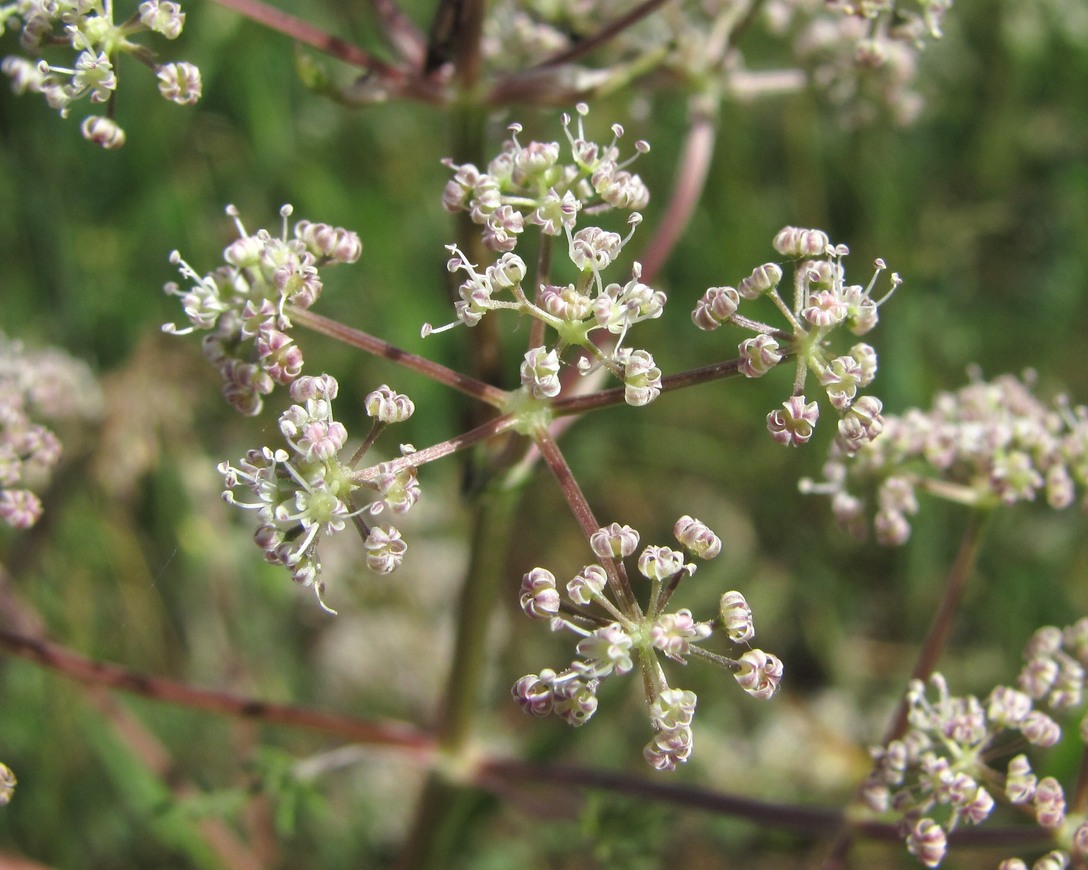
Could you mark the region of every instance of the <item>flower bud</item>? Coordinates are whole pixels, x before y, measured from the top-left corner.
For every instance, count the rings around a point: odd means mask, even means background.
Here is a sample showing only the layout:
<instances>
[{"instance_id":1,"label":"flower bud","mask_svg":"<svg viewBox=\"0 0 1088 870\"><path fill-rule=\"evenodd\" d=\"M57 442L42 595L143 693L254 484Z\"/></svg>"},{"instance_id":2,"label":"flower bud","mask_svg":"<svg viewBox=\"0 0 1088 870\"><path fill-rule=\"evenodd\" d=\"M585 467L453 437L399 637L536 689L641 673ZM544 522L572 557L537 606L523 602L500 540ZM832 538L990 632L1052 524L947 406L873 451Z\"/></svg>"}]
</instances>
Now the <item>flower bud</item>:
<instances>
[{"instance_id":1,"label":"flower bud","mask_svg":"<svg viewBox=\"0 0 1088 870\"><path fill-rule=\"evenodd\" d=\"M674 534L677 540L683 545L694 555L706 560L716 557L721 552L722 546L721 539L702 522L689 516L685 515L678 520L674 526Z\"/></svg>"}]
</instances>

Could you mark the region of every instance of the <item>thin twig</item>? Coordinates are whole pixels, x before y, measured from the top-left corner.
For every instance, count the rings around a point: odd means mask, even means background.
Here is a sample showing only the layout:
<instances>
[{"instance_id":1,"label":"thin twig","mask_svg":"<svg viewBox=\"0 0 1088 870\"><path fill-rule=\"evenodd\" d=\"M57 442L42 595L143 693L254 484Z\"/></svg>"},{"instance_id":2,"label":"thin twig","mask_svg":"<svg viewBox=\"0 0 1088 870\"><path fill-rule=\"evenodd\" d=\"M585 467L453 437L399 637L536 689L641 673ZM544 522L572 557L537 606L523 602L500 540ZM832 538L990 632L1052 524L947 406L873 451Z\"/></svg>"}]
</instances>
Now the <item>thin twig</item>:
<instances>
[{"instance_id":1,"label":"thin twig","mask_svg":"<svg viewBox=\"0 0 1088 870\"><path fill-rule=\"evenodd\" d=\"M844 813L836 809L791 804L762 800L705 788L596 767L537 763L511 759L482 760L473 773L476 785L494 791L509 792L512 786L537 790L546 785L575 789L599 789L749 821L764 827L788 829L820 835L846 821ZM1022 845L1049 841L1050 834L1034 824L1014 827L962 828L952 832L950 840L954 845L993 846ZM853 824L854 830L870 839L891 842L902 840L897 823L862 822Z\"/></svg>"},{"instance_id":2,"label":"thin twig","mask_svg":"<svg viewBox=\"0 0 1088 870\"><path fill-rule=\"evenodd\" d=\"M547 430L541 429L532 435L542 457L552 473L587 540L591 538L601 527L557 443ZM623 612L637 615L640 611L626 574L616 559L602 559L616 603Z\"/></svg>"},{"instance_id":3,"label":"thin twig","mask_svg":"<svg viewBox=\"0 0 1088 870\"><path fill-rule=\"evenodd\" d=\"M739 375L739 360L734 359L662 377L662 393ZM555 417L566 416L606 407L623 404L625 400L625 390L622 386L589 394L556 399L552 402L551 411Z\"/></svg>"},{"instance_id":4,"label":"thin twig","mask_svg":"<svg viewBox=\"0 0 1088 870\"><path fill-rule=\"evenodd\" d=\"M607 42L666 4L670 0L645 0L643 2L615 20L605 25L593 35L580 40L570 47L548 58L531 69L540 70L569 63L589 53Z\"/></svg>"},{"instance_id":5,"label":"thin twig","mask_svg":"<svg viewBox=\"0 0 1088 870\"><path fill-rule=\"evenodd\" d=\"M428 756L435 747L433 738L410 724L393 720L368 720L296 706L258 700L227 692L202 689L179 681L149 675L85 657L63 646L0 627L0 648L10 654L38 664L85 684L104 686L184 708L330 734L347 740L371 745L395 747Z\"/></svg>"},{"instance_id":6,"label":"thin twig","mask_svg":"<svg viewBox=\"0 0 1088 870\"><path fill-rule=\"evenodd\" d=\"M385 37L402 58L414 69L421 69L426 52L426 39L417 26L406 16L396 0L369 0L382 28Z\"/></svg>"},{"instance_id":7,"label":"thin twig","mask_svg":"<svg viewBox=\"0 0 1088 870\"><path fill-rule=\"evenodd\" d=\"M431 379L498 408L504 407L508 399L507 392L464 374L457 372L431 360L402 349L362 331L306 310L288 308L288 314L293 321L307 328L422 374Z\"/></svg>"},{"instance_id":8,"label":"thin twig","mask_svg":"<svg viewBox=\"0 0 1088 870\"><path fill-rule=\"evenodd\" d=\"M352 475L353 482L364 483L372 481L382 474L388 472L396 473L408 467L419 467L510 431L517 421L512 415L505 415L488 421L463 434L423 449L409 453L379 465L359 470Z\"/></svg>"},{"instance_id":9,"label":"thin twig","mask_svg":"<svg viewBox=\"0 0 1088 870\"><path fill-rule=\"evenodd\" d=\"M666 211L646 249L639 258L643 268L643 280L650 284L667 260L687 225L704 188L715 146L716 137L715 118L710 111L693 109L690 124L686 134L680 158L677 164L676 179Z\"/></svg>"},{"instance_id":10,"label":"thin twig","mask_svg":"<svg viewBox=\"0 0 1088 870\"><path fill-rule=\"evenodd\" d=\"M217 4L236 12L267 28L281 33L349 64L363 68L390 81L399 82L407 78L404 71L372 55L358 46L351 44L281 10L256 0L212 0Z\"/></svg>"}]
</instances>

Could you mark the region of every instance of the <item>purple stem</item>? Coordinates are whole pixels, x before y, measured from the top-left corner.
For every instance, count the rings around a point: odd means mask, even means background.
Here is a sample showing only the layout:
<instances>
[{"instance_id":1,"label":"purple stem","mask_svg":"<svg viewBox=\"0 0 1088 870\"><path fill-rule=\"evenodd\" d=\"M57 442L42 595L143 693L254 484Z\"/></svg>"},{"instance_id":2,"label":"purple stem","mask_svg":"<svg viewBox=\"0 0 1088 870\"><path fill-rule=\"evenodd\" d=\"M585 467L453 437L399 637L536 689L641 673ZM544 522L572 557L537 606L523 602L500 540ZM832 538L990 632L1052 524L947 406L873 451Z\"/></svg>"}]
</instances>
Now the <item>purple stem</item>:
<instances>
[{"instance_id":1,"label":"purple stem","mask_svg":"<svg viewBox=\"0 0 1088 870\"><path fill-rule=\"evenodd\" d=\"M672 252L688 223L704 188L714 150L716 138L714 118L710 112L693 110L693 116L685 138L682 153L677 165L677 174L672 193L667 209L645 251L639 259L643 268L642 280L650 284Z\"/></svg>"},{"instance_id":2,"label":"purple stem","mask_svg":"<svg viewBox=\"0 0 1088 870\"><path fill-rule=\"evenodd\" d=\"M504 407L508 399L507 392L425 358L404 350L364 332L347 326L337 321L294 307L288 309L288 314L293 321L314 331L398 364L498 408Z\"/></svg>"}]
</instances>

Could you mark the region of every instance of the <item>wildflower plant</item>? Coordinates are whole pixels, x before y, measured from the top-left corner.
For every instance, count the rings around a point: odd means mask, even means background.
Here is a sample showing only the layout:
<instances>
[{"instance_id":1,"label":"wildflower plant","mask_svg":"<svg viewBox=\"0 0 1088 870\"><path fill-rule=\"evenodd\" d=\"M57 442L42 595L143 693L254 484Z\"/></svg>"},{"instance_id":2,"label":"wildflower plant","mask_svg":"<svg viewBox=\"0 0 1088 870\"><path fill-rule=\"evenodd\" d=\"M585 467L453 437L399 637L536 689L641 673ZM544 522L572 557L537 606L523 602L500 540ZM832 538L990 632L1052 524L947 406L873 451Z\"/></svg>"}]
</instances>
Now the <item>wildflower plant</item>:
<instances>
[{"instance_id":1,"label":"wildflower plant","mask_svg":"<svg viewBox=\"0 0 1088 870\"><path fill-rule=\"evenodd\" d=\"M877 506L872 521L877 540L884 545L902 545L909 538L911 527L908 517L918 512L920 493L982 510L1039 499L1054 509L1063 509L1074 503L1077 488L1088 484L1088 408L1073 406L1066 395L1045 403L1034 394L1034 373L1029 372L1022 378L1006 374L987 382L975 371L970 384L954 392L941 392L930 410L912 409L883 419L884 437L853 447L836 440L824 469L825 481L801 480L801 492L828 495L835 518L843 527L865 533L865 500L857 494L859 488L875 490Z\"/></svg>"},{"instance_id":2,"label":"wildflower plant","mask_svg":"<svg viewBox=\"0 0 1088 870\"><path fill-rule=\"evenodd\" d=\"M985 699L952 695L942 674L933 673L927 683L914 679L907 690L907 731L901 736L873 750L874 769L863 790L866 805L875 813L891 813L901 818L908 851L927 867L938 867L945 856L950 834L960 826L983 824L999 802L1027 811L1039 826L1053 833L1062 848L1049 853L1034 866L1065 866L1088 859L1088 822L1083 813L1068 814L1065 790L1054 776L1038 776L1024 749L1045 750L1062 742L1065 732L1054 716L1064 717L1073 710L1081 710L1080 736L1088 731L1083 713L1088 646L1088 620L1082 619L1063 630L1051 625L1038 630L1024 649L1024 664L1015 686L996 685ZM1018 859L1007 859L1000 867L1026 866Z\"/></svg>"},{"instance_id":3,"label":"wildflower plant","mask_svg":"<svg viewBox=\"0 0 1088 870\"><path fill-rule=\"evenodd\" d=\"M398 682L406 665L444 671L447 683L429 725L357 717L208 690L94 661L51 641L0 569L0 649L80 679L199 709L318 731L351 744L294 765L278 785L246 781L245 796L344 765L340 751L385 747L407 758L426 776L401 846L401 867L446 866L472 789L512 792L547 784L651 796L804 831L828 840L827 868L845 867L855 838L895 839L923 866L938 867L965 828L979 829L1005 810L1025 816L1018 841L1038 846L1037 869L1088 863L1088 773L1072 784L1051 750L1088 739L1083 710L1088 651L1088 620L1039 629L1028 644L1019 680L982 696L956 695L938 667L980 548L982 514L1028 500L1066 508L1088 482L1087 411L1068 398L1040 401L1031 376L982 379L938 396L930 411L888 412L877 383L879 322L913 301L880 257L857 278L849 247L817 227L784 225L761 255L724 238L716 275L663 267L697 214L723 106L814 86L850 124L912 121L922 105L916 81L923 48L940 38L951 0L631 3L441 0L426 33L392 0L371 4L385 45L368 50L255 0L217 1L303 44L297 62L308 86L348 108L403 98L449 115L451 141L433 163L446 169L431 202L450 224L429 250L449 284L442 311L417 317L414 351L377 336L359 273L375 246L354 230L301 218L284 204L276 229L250 231L234 205L225 209L235 233L210 271L203 253L167 257L179 277L163 289L180 308L161 332L198 339L227 405L260 435L217 459L222 501L246 515L261 559L316 596L302 600L317 649L335 624L384 648L397 664L381 681ZM743 583L724 582L734 529L701 521L729 496L687 488L670 469L665 486L628 463L609 476L568 460L567 446L602 408L650 421L716 405L717 393L697 404L690 391L725 380L760 401L766 449L793 462L809 442L830 451L821 480L802 478L802 493L828 495L840 525L904 546L922 495L952 499L972 512L900 705L878 745L835 786L857 789L852 805L823 810L723 789L694 789L676 780L713 771L724 753L694 727L732 704L740 730L749 694L770 723L807 701L791 687L797 645L782 642L786 607L758 609L773 654L755 646L754 607L770 572L798 585L829 571L816 551L801 565L743 568ZM0 35L18 33L23 53L2 61L16 91L39 93L65 117L81 98L107 107L82 121L82 136L110 150L124 144L115 101L122 54L153 69L162 97L192 106L204 90L197 67L159 61L142 37L178 38L187 16L175 2L142 2L125 19L109 0L25 0L0 5ZM13 537L38 523L61 440L45 423L66 409L90 427L100 402L89 377L0 337L0 515ZM574 727L618 714L598 707L604 686L636 672L647 727L635 774L538 757L536 720L553 716ZM657 162L670 151L628 133L645 127L637 99L628 124L593 103L636 82L641 92L672 87L688 112L673 190L659 196ZM414 518L467 516L467 564L456 604L419 580L443 567ZM521 525L519 502L533 475L549 476L587 563L562 576L566 543ZM415 584L417 597L457 620L448 653L439 623L409 630L358 602ZM199 832L226 866L267 864L267 831L242 844L234 831L208 825ZM488 617L515 604L537 629L548 665L522 662L523 629L498 642ZM398 375L315 368L310 344L320 339L359 351ZM598 518L616 515L630 488L639 487L639 527L671 522L675 544L645 544L635 527ZM102 704L106 718L156 773L170 768L132 718ZM353 304L343 322L320 312L330 267L337 266ZM432 462L460 462L463 506L431 478ZM446 422L423 397L437 384L467 402ZM497 665L512 682L501 711L491 718L485 695ZM469 346L459 368L436 361L448 340ZM711 682L685 667L698 659L733 678ZM712 448L737 467L747 455L722 437ZM312 48L356 69L350 78L310 57ZM11 799L16 777L0 763L0 807ZM857 699L847 727L857 737L868 713ZM441 434L416 444L389 440L406 430ZM753 756L738 782L763 787ZM334 651L337 666L368 658ZM694 448L699 484L711 480ZM783 384L773 402L757 391ZM3 551L13 567L33 560Z\"/></svg>"},{"instance_id":4,"label":"wildflower plant","mask_svg":"<svg viewBox=\"0 0 1088 870\"><path fill-rule=\"evenodd\" d=\"M169 40L177 39L183 29L186 16L179 4L168 0L144 0L127 19L118 22L113 0L20 0L0 5L0 37L8 29L19 31L21 47L30 56L8 55L0 63L0 70L10 78L15 93L41 93L49 106L67 118L74 104L83 99L106 106L106 115L87 115L79 127L84 138L106 149L119 149L125 144L126 132L117 122L115 97L119 84L119 60L125 54L151 69L156 77L160 94L169 101L190 107L202 96L201 70L187 61L160 63L152 50L132 38L150 32ZM50 61L42 55L56 46L75 54L68 64Z\"/></svg>"},{"instance_id":5,"label":"wildflower plant","mask_svg":"<svg viewBox=\"0 0 1088 870\"><path fill-rule=\"evenodd\" d=\"M721 596L719 616L709 621L696 621L689 609L665 609L683 578L694 576L697 564L685 561L686 553L666 547L647 546L637 555L636 569L650 584L646 609L638 604L623 559L635 555L640 536L635 529L615 523L594 532L589 543L600 561L586 566L566 584L567 601L558 593L555 575L540 566L523 575L519 604L530 620L547 621L553 631L568 630L580 638L575 648L580 658L560 672L549 669L522 677L513 687L513 696L524 710L539 718L553 714L575 727L584 724L597 710L597 690L605 678L630 672L638 661L654 736L642 752L648 763L657 770L670 770L689 759L694 740L691 726L697 699L692 691L670 687L660 661L661 656L685 665L690 657L700 658L730 670L742 688L755 697L767 700L775 694L783 673L783 664L776 656L749 647L736 660L718 655L698 644L717 632L736 645L747 644L755 635L752 612L741 592L729 591ZM675 522L674 533L687 552L705 561L721 552L722 541L701 522L686 515Z\"/></svg>"}]
</instances>

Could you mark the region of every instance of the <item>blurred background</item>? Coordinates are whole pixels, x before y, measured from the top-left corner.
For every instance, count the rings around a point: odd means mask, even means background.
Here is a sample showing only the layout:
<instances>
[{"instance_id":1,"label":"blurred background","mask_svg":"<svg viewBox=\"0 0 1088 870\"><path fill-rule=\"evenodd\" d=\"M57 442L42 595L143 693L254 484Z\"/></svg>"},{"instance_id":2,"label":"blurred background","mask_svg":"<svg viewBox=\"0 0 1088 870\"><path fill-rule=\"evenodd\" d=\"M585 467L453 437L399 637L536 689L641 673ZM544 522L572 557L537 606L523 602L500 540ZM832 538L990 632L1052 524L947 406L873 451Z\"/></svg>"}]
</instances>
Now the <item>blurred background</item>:
<instances>
[{"instance_id":1,"label":"blurred background","mask_svg":"<svg viewBox=\"0 0 1088 870\"><path fill-rule=\"evenodd\" d=\"M400 572L382 579L361 571L350 539L324 550L333 619L255 551L249 517L222 504L216 464L273 441L279 402L249 420L228 409L195 341L160 334L181 312L160 287L177 276L166 258L177 247L199 272L213 268L234 232L222 209L237 204L247 228L279 229L278 206L290 201L297 217L354 228L366 246L359 264L329 270L319 312L456 367L465 363L466 329L421 340L419 325L452 320L443 277L452 224L440 204L448 145L444 115L427 106L392 104L347 110L303 88L290 41L210 4L191 3L184 37L157 49L202 68L205 98L194 110L165 104L141 69L123 68L118 110L129 141L121 152L100 152L40 99L0 89L0 330L32 347L58 346L88 363L103 383L102 421L60 433L67 459L45 499L45 519L28 534L0 528L0 555L18 599L41 620L48 636L91 658L257 697L428 725L445 675L468 528L456 462L428 466L421 475L425 498L403 525L410 555ZM929 406L936 391L962 386L973 363L987 376L1036 369L1042 395L1063 391L1088 403L1088 12L1075 0L961 0L947 17L945 38L923 52L917 87L926 103L913 125L850 124L815 91L724 106L706 195L657 285L670 294L664 317L638 330L666 374L734 356L740 331L694 332L689 311L707 286L734 283L773 255L770 239L785 224L820 227L851 249L847 275L865 284L876 256L905 279L868 340L881 354L876 391L890 412ZM700 695L695 758L672 780L817 805L841 806L867 768L866 744L880 733L927 626L967 517L958 508L927 500L907 546L893 551L855 542L834 528L825 500L798 495L797 478L819 475L832 427L805 449L785 452L764 434L764 416L788 395L792 370L757 381L729 381L665 396L647 409L613 408L576 423L562 444L599 518L638 527L644 543L668 544L676 517L695 514L723 536L726 554L703 568L677 604L709 616L722 590L740 588L755 610L759 645L785 660L788 682L771 705L745 697L725 674L696 665L675 677ZM318 735L220 719L132 698L97 694L17 659L0 658L0 757L21 780L11 805L0 810L0 850L61 868L220 867L201 825L217 818L249 839L264 866L386 867L409 818L420 773L390 753L345 750ZM603 794L577 802L543 792L534 801L481 797L466 814L459 867L656 867L686 859L700 866L791 867L821 856L825 845L744 823ZM636 679L606 686L596 718L581 730L522 717L507 690L519 675L570 661L571 645L519 616L515 592L522 573L538 563L567 578L591 558L552 480L540 473L522 501L504 601L497 603L483 742L494 751L643 772L648 728ZM1036 626L1088 616L1088 554L1083 513L1034 506L997 513L988 527L984 551L942 668L957 691L985 694L995 682L1014 680L1022 646ZM337 417L361 434L361 396L383 382L412 395L418 412L395 438L422 447L458 434L463 403L448 391L313 335L300 335L309 373L333 372L341 383ZM649 239L666 203L687 116L683 99L649 86L595 103L589 122L602 140L614 120L654 147L636 166L654 195L631 251ZM364 45L374 44L366 11L307 1L292 11ZM559 139L559 111L528 110L495 117L493 153L514 119L537 138ZM760 35L744 48L750 69L789 63L785 47ZM856 866L914 866L900 847L864 846ZM141 734L165 751L170 777L150 773L133 748ZM944 867L993 866L1003 853L953 853ZM1050 759L1070 783L1077 757ZM428 3L409 11L425 27ZM0 53L19 51L9 32Z\"/></svg>"}]
</instances>

